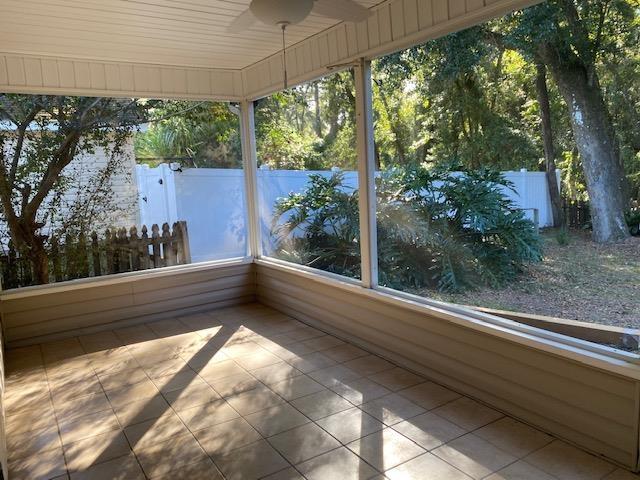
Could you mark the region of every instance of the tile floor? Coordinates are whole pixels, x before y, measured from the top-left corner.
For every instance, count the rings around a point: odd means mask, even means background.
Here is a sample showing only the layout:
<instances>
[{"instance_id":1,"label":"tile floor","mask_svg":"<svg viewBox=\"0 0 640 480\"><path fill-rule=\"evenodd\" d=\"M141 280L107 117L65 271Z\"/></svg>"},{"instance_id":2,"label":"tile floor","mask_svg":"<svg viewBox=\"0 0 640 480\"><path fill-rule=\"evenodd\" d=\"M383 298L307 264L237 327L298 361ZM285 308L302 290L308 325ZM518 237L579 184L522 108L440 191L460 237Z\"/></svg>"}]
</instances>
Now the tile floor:
<instances>
[{"instance_id":1,"label":"tile floor","mask_svg":"<svg viewBox=\"0 0 640 480\"><path fill-rule=\"evenodd\" d=\"M343 341L258 304L250 304L7 351L6 419L11 480L28 479L192 479L398 479L445 480L468 479L513 480L582 479L630 480L640 478L476 402Z\"/></svg>"}]
</instances>

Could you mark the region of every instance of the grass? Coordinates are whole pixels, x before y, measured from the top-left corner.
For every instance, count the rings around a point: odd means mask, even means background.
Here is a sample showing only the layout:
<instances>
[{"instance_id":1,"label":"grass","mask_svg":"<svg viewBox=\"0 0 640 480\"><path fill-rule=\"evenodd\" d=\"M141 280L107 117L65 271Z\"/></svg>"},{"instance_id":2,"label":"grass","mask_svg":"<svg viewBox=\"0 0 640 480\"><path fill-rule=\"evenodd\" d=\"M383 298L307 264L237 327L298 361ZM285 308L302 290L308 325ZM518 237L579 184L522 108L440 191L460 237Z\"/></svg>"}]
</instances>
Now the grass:
<instances>
[{"instance_id":1,"label":"grass","mask_svg":"<svg viewBox=\"0 0 640 480\"><path fill-rule=\"evenodd\" d=\"M566 235L554 230L543 233L545 257L542 262L531 265L514 281L504 288L494 289L484 287L458 294L446 294L425 290L416 293L436 299L454 303L520 312L530 313L623 327L640 328L640 237L631 238L624 242L599 246L590 240L590 232L578 231L569 231Z\"/></svg>"}]
</instances>

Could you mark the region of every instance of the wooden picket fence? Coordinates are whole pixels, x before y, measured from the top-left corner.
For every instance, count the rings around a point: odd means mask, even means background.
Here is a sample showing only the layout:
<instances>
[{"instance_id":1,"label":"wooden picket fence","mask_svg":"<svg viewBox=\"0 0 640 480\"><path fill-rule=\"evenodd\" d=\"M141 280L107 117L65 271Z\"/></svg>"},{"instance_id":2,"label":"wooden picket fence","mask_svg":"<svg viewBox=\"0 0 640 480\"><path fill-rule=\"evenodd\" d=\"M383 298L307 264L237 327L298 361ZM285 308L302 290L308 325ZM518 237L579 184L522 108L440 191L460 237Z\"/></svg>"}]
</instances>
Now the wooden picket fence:
<instances>
[{"instance_id":1,"label":"wooden picket fence","mask_svg":"<svg viewBox=\"0 0 640 480\"><path fill-rule=\"evenodd\" d=\"M156 224L152 225L150 232L144 224L139 234L136 226L129 228L107 229L101 239L96 231L88 235L81 233L75 238L68 236L62 240L52 236L48 253L50 281L54 282L156 268L191 263L187 225L185 221L178 221L170 228L169 223L164 223L161 228ZM0 272L2 276L2 288L6 289L34 285L35 281L30 262L16 251L13 244L9 242L7 254L0 256Z\"/></svg>"}]
</instances>

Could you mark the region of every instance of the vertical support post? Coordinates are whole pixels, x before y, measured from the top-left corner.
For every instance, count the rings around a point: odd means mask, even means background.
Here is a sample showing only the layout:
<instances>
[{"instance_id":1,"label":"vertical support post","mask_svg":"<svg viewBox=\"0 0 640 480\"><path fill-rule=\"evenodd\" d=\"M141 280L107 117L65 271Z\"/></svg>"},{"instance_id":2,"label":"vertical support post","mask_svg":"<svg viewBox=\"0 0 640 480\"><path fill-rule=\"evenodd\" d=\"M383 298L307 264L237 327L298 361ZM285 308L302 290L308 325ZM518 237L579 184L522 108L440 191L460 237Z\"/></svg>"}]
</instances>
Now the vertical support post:
<instances>
[{"instance_id":1,"label":"vertical support post","mask_svg":"<svg viewBox=\"0 0 640 480\"><path fill-rule=\"evenodd\" d=\"M373 288L377 286L378 278L378 267L376 217L375 168L371 73L371 62L361 58L355 66L356 118L356 126L359 192L359 210L361 257L362 283L365 288Z\"/></svg>"},{"instance_id":2,"label":"vertical support post","mask_svg":"<svg viewBox=\"0 0 640 480\"><path fill-rule=\"evenodd\" d=\"M245 185L245 199L247 211L247 252L249 256L256 258L261 256L261 246L259 212L257 180L257 162L254 113L254 106L252 101L245 100L240 103L240 127L243 162L243 170Z\"/></svg>"}]
</instances>

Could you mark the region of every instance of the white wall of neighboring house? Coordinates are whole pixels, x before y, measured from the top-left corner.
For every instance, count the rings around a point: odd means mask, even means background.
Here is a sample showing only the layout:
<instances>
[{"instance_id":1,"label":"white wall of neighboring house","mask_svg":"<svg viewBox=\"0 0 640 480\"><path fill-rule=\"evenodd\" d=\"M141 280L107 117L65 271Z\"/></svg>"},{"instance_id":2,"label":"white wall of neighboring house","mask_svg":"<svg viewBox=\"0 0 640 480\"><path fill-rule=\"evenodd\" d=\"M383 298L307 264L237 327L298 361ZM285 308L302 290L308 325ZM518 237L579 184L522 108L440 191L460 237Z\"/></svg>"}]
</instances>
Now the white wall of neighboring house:
<instances>
[{"instance_id":1,"label":"white wall of neighboring house","mask_svg":"<svg viewBox=\"0 0 640 480\"><path fill-rule=\"evenodd\" d=\"M101 222L96 221L92 227L102 237L107 227L124 227L129 228L140 223L140 215L138 201L138 189L136 175L137 171L132 136L123 147L124 152L119 167L107 183L107 187L110 192L110 205L114 208L102 209ZM79 155L68 165L63 170L63 175L70 179L70 186L63 195L60 208L56 214L54 222L67 217L74 204L80 201L85 192L83 188L91 184L92 180L103 171L109 162L109 153L100 147L94 153ZM0 218L0 231L2 235L0 241L5 247L8 240L7 226ZM51 231L51 221L48 217L48 222L42 230L43 234L49 235ZM51 195L44 201L40 211L45 212L52 199Z\"/></svg>"},{"instance_id":2,"label":"white wall of neighboring house","mask_svg":"<svg viewBox=\"0 0 640 480\"><path fill-rule=\"evenodd\" d=\"M132 136L123 147L123 154L120 166L109 179L108 186L110 192L112 208L104 211L103 221L95 223L94 228L102 237L106 228L115 227L124 227L128 229L140 223L140 216L138 198L137 171ZM93 154L87 154L76 157L64 170L63 174L72 176L75 187L70 188L65 194L65 201L69 206L77 200L78 191L82 193L82 187L89 185L95 177L108 166L109 160L108 152L99 147Z\"/></svg>"},{"instance_id":3,"label":"white wall of neighboring house","mask_svg":"<svg viewBox=\"0 0 640 480\"><path fill-rule=\"evenodd\" d=\"M181 220L187 221L192 261L201 261L243 256L246 251L245 228L245 208L243 171L239 169L179 169L178 165L163 164L154 169L142 164L137 166L137 175L140 223L148 226ZM259 169L258 176L259 209L264 251L272 250L270 235L273 208L277 199L293 192L300 192L307 184L309 175L313 173L328 176L333 175L332 171L267 170ZM551 204L544 172L523 171L503 172L505 178L514 184L515 191L504 188L504 192L518 208L524 209L527 218L534 219L534 209L538 215L538 226L543 227L552 226ZM345 185L351 188L357 188L357 171L344 171ZM558 170L558 184L561 175Z\"/></svg>"}]
</instances>

